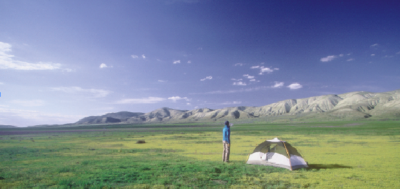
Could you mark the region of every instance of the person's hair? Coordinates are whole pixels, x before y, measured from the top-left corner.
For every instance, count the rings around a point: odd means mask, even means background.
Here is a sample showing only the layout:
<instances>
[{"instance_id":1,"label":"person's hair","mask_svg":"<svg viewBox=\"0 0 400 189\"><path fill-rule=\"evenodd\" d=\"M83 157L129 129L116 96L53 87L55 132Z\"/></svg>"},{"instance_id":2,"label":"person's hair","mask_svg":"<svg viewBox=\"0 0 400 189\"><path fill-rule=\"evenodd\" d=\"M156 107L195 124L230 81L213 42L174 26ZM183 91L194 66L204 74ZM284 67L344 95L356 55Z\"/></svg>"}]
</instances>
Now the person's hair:
<instances>
[{"instance_id":1,"label":"person's hair","mask_svg":"<svg viewBox=\"0 0 400 189\"><path fill-rule=\"evenodd\" d=\"M229 123L229 121L227 121L226 120L225 125L230 126Z\"/></svg>"}]
</instances>

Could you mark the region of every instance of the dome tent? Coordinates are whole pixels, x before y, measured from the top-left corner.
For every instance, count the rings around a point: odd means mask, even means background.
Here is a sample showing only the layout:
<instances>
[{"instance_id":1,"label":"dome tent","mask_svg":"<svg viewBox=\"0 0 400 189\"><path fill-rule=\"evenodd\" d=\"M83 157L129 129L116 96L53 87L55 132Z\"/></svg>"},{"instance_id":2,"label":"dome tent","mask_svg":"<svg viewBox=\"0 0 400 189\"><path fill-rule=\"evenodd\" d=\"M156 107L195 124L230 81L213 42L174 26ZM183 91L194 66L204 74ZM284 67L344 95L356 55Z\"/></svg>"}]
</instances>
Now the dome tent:
<instances>
[{"instance_id":1,"label":"dome tent","mask_svg":"<svg viewBox=\"0 0 400 189\"><path fill-rule=\"evenodd\" d=\"M247 164L263 165L270 166L285 168L291 170L302 168L307 168L308 166L307 162L305 161L297 150L288 143L286 141L282 141L277 138L271 140L267 140L260 144L254 149L253 153L248 156Z\"/></svg>"}]
</instances>

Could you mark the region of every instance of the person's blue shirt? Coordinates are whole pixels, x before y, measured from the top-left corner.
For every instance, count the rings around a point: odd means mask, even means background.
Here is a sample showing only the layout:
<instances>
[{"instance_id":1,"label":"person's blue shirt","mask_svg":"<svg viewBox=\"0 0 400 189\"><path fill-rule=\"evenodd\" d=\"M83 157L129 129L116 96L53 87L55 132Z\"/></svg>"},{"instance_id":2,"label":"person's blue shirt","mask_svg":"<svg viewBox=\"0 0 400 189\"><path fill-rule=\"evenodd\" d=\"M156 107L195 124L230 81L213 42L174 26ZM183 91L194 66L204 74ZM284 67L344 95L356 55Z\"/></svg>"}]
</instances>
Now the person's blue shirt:
<instances>
[{"instance_id":1,"label":"person's blue shirt","mask_svg":"<svg viewBox=\"0 0 400 189\"><path fill-rule=\"evenodd\" d=\"M225 141L230 144L230 127L226 125L225 126L223 129L223 141Z\"/></svg>"}]
</instances>

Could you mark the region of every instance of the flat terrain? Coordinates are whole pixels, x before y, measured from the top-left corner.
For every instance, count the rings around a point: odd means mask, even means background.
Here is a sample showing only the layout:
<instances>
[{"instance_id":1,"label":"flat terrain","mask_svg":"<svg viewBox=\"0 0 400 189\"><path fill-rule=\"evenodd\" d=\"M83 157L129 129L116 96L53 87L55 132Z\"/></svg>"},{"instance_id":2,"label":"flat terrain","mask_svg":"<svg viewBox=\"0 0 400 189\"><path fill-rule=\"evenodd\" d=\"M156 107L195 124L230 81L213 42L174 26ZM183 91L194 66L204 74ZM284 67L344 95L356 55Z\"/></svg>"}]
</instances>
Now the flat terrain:
<instances>
[{"instance_id":1,"label":"flat terrain","mask_svg":"<svg viewBox=\"0 0 400 189\"><path fill-rule=\"evenodd\" d=\"M0 188L215 188L400 188L400 156L400 121L382 121L380 122L338 122L236 125L232 127L231 163L226 164L221 162L222 148L222 126L186 125L119 125L55 128L0 129ZM244 164L248 155L261 142L275 137L287 141L297 148L309 164L311 168L292 171L279 168ZM145 140L145 144L137 144L137 140Z\"/></svg>"}]
</instances>

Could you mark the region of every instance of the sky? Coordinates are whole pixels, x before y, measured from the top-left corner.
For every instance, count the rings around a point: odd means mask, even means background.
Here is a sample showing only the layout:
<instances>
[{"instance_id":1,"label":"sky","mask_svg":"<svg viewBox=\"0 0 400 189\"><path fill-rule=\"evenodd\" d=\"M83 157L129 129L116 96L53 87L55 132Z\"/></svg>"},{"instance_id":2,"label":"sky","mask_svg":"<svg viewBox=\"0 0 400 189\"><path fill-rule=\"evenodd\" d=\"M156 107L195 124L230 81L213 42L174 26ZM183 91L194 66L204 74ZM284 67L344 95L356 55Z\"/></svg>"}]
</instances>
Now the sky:
<instances>
[{"instance_id":1,"label":"sky","mask_svg":"<svg viewBox=\"0 0 400 189\"><path fill-rule=\"evenodd\" d=\"M73 123L84 117L122 111L141 112L146 113L162 107L184 110L203 108L217 109L240 106L262 106L283 100L357 91L384 92L400 89L400 1L329 1L293 0L277 1L217 0L115 0L111 1L99 0L61 0L57 1L39 0L0 0L0 125L29 126L43 124L58 124Z\"/></svg>"}]
</instances>

